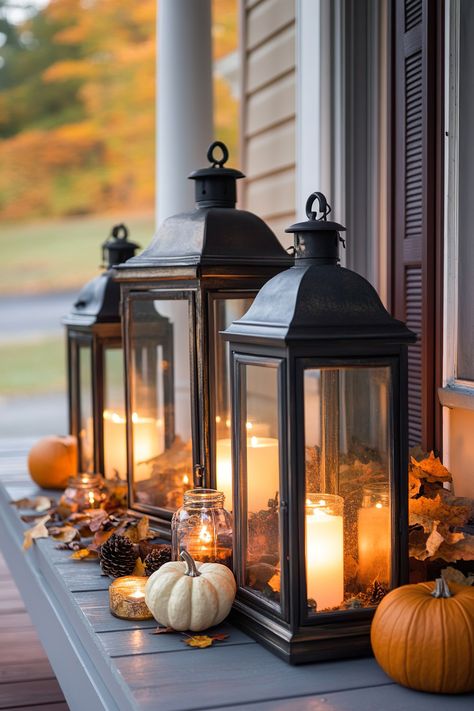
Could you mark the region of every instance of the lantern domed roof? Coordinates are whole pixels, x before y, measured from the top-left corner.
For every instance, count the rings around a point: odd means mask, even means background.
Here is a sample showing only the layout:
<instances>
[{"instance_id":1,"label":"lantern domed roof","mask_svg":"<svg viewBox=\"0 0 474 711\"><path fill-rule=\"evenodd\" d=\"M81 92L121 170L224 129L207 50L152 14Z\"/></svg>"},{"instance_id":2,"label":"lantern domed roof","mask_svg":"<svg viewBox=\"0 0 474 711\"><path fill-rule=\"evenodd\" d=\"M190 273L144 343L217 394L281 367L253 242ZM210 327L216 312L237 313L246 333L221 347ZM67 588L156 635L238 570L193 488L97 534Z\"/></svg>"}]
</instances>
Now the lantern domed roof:
<instances>
[{"instance_id":1,"label":"lantern domed roof","mask_svg":"<svg viewBox=\"0 0 474 711\"><path fill-rule=\"evenodd\" d=\"M102 273L85 284L81 290L70 312L63 320L64 325L91 326L96 323L109 323L120 322L120 288L118 283L114 281L115 269L119 264L133 256L139 245L128 240L128 230L122 223L113 227L110 237L102 244L102 253L107 269Z\"/></svg>"},{"instance_id":2,"label":"lantern domed roof","mask_svg":"<svg viewBox=\"0 0 474 711\"><path fill-rule=\"evenodd\" d=\"M308 221L291 226L287 231L295 233L295 265L272 278L263 286L246 314L230 326L225 333L229 336L237 336L242 339L258 337L283 341L317 339L383 338L399 342L415 340L415 335L400 321L393 318L384 307L376 291L368 281L353 271L339 266L338 243L342 241L339 232L346 229L339 224L329 222L325 219L330 209L322 193L313 193L308 200L307 207ZM323 217L318 220L310 208L315 199L319 200Z\"/></svg>"},{"instance_id":3,"label":"lantern domed roof","mask_svg":"<svg viewBox=\"0 0 474 711\"><path fill-rule=\"evenodd\" d=\"M194 172L188 177L195 181L196 208L191 211L171 216L162 223L149 246L139 255L122 264L120 269L140 267L190 266L274 265L290 266L293 261L264 221L251 212L235 209L236 199L236 180L245 177L240 171L223 167L229 155L224 143L216 141L210 146L207 156L212 165ZM215 158L216 149L222 150L222 159Z\"/></svg>"}]
</instances>

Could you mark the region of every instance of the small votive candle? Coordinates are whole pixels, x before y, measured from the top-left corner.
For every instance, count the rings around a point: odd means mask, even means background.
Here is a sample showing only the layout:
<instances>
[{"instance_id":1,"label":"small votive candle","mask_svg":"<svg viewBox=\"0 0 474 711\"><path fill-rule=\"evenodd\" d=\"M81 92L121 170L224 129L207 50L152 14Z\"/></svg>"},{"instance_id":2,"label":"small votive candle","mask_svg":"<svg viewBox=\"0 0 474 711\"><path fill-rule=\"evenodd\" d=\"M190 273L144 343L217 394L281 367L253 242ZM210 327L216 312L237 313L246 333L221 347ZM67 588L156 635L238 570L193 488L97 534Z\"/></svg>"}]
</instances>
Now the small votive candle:
<instances>
[{"instance_id":1,"label":"small votive candle","mask_svg":"<svg viewBox=\"0 0 474 711\"><path fill-rule=\"evenodd\" d=\"M139 576L126 576L115 579L111 584L109 588L109 601L111 613L118 618L130 620L143 620L152 619L152 615L145 603L145 586L148 578Z\"/></svg>"}]
</instances>

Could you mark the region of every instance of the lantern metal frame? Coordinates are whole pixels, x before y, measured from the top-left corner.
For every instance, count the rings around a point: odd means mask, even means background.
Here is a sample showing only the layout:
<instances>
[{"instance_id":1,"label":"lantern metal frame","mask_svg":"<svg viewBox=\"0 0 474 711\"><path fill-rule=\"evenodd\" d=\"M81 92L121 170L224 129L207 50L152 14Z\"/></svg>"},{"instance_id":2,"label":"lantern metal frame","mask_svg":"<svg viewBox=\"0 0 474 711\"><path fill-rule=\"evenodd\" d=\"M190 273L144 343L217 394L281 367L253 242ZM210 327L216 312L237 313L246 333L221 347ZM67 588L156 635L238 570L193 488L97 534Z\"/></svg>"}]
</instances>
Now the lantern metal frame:
<instances>
[{"instance_id":1,"label":"lantern metal frame","mask_svg":"<svg viewBox=\"0 0 474 711\"><path fill-rule=\"evenodd\" d=\"M216 340L222 327L214 318L214 304L221 299L253 299L262 285L276 274L292 264L293 260L267 225L253 213L236 209L236 180L244 177L242 172L224 167L228 157L227 147L217 140L209 147L208 156L211 166L192 173L189 177L195 181L196 209L170 217L161 225L150 246L139 255L119 266L117 279L120 283L123 313L123 340L125 345L127 414L131 406L131 371L133 318L131 305L136 298L155 300L171 298L188 299L189 352L190 362L190 408L194 486L216 487L215 407L217 392L214 377ZM173 511L163 507L143 505L135 500L133 488L133 441L132 428L127 416L129 506L130 510L151 515L155 526L164 537L169 537ZM223 153L221 158L216 157L219 150Z\"/></svg>"},{"instance_id":2,"label":"lantern metal frame","mask_svg":"<svg viewBox=\"0 0 474 711\"><path fill-rule=\"evenodd\" d=\"M87 470L91 472L105 473L104 448L104 427L103 416L105 401L105 355L108 350L122 350L122 334L120 314L120 288L114 280L116 265L134 255L138 245L128 240L128 230L122 223L113 227L110 237L102 244L102 255L106 263L106 270L85 285L74 302L72 310L61 322L66 326L67 351L68 401L69 432L77 438L78 448L78 471L85 470L81 465L84 460L80 434L82 391L80 367L80 348L85 347L90 348L91 406L93 445L92 458Z\"/></svg>"},{"instance_id":3,"label":"lantern metal frame","mask_svg":"<svg viewBox=\"0 0 474 711\"><path fill-rule=\"evenodd\" d=\"M388 314L372 286L357 274L338 266L338 244L343 226L326 221L327 205L324 196L315 192L307 202L308 222L296 224L286 231L295 233L295 266L277 276L264 286L248 312L225 331L224 336L229 343L232 381L232 421L234 484L234 567L238 588L232 619L248 633L288 662L299 663L370 654L370 624L375 608L326 611L308 615L305 554L305 499L306 493L304 407L304 373L307 368L336 369L355 367L388 367L391 376L389 402L391 457L389 468L391 511L391 587L402 584L408 580L407 386L407 345L417 338L405 325ZM245 368L247 364L278 368L279 512L281 579L279 608L245 585L246 548L246 405ZM324 216L317 221L312 205L317 198Z\"/></svg>"}]
</instances>

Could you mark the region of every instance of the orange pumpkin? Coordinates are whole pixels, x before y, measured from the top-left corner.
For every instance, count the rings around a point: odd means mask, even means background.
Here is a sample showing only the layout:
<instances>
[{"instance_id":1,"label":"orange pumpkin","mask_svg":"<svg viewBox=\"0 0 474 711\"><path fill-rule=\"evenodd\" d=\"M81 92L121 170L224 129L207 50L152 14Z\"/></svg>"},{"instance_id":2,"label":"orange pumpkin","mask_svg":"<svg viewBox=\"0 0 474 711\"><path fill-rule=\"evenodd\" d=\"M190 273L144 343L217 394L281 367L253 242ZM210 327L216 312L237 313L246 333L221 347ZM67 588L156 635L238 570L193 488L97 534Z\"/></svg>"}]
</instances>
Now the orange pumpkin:
<instances>
[{"instance_id":1,"label":"orange pumpkin","mask_svg":"<svg viewBox=\"0 0 474 711\"><path fill-rule=\"evenodd\" d=\"M71 435L49 435L36 442L31 449L28 456L28 465L31 478L39 486L46 489L53 488L65 489L70 476L77 475L77 439Z\"/></svg>"},{"instance_id":2,"label":"orange pumpkin","mask_svg":"<svg viewBox=\"0 0 474 711\"><path fill-rule=\"evenodd\" d=\"M395 681L404 686L423 691L439 693L461 693L474 690L474 588L447 582L440 578L434 582L403 586L390 592L381 602L375 613L371 629L371 641L374 654L382 669Z\"/></svg>"}]
</instances>

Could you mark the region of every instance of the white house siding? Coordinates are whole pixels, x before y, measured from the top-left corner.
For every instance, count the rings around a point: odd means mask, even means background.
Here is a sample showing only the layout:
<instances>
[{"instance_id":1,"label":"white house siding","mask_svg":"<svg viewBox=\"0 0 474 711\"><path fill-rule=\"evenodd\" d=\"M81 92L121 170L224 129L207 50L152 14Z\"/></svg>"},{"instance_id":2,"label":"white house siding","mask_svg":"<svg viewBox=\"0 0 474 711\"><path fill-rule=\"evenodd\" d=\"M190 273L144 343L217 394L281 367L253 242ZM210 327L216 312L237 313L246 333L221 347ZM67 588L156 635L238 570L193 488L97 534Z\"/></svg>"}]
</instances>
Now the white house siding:
<instances>
[{"instance_id":1,"label":"white house siding","mask_svg":"<svg viewBox=\"0 0 474 711\"><path fill-rule=\"evenodd\" d=\"M296 107L295 44L295 0L241 0L242 105L241 126L241 142L242 164L247 177L241 195L241 205L263 217L286 245L292 242L283 231L295 218L295 111Z\"/></svg>"}]
</instances>

